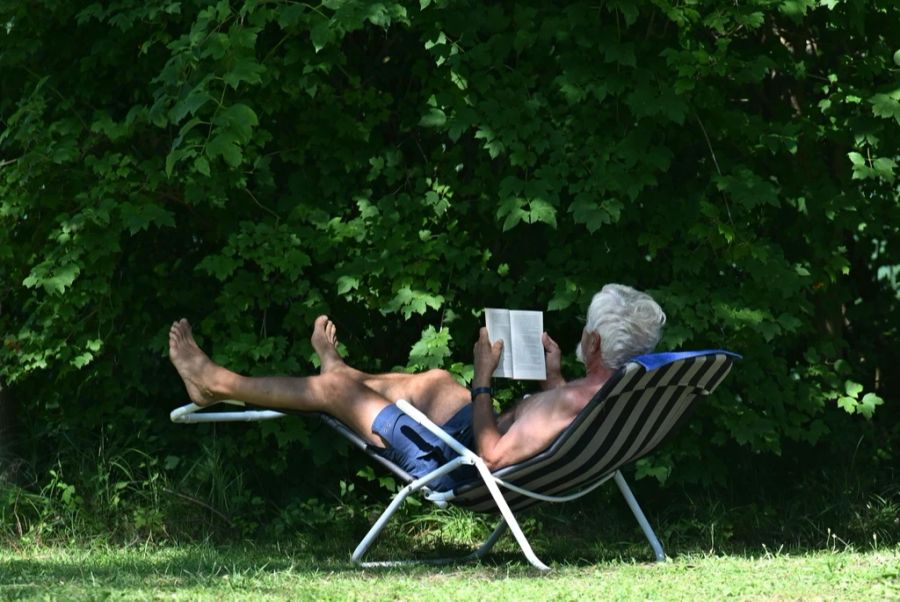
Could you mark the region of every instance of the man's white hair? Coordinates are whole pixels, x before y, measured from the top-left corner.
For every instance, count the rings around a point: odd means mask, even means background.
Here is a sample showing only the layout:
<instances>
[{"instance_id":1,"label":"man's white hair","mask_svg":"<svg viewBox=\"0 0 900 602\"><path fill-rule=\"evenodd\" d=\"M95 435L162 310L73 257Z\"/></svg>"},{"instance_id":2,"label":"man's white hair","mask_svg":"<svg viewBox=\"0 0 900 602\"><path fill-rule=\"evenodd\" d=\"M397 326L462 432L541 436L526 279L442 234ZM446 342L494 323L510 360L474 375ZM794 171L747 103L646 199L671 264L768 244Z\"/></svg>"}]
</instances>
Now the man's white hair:
<instances>
[{"instance_id":1,"label":"man's white hair","mask_svg":"<svg viewBox=\"0 0 900 602\"><path fill-rule=\"evenodd\" d=\"M652 351L660 340L666 316L659 304L649 295L626 285L616 284L607 284L593 298L588 310L585 329L589 332L596 333L601 337L602 360L607 369L616 370L633 357Z\"/></svg>"}]
</instances>

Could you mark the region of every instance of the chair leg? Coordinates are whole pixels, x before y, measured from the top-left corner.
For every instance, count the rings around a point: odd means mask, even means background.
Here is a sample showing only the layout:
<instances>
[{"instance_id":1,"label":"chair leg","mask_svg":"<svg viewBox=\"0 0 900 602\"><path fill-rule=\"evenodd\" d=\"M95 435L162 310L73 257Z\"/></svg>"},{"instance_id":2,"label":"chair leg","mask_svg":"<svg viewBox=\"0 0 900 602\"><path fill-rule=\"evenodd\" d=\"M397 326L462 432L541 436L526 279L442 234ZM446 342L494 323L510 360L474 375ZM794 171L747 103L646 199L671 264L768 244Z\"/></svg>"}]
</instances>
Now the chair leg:
<instances>
[{"instance_id":1,"label":"chair leg","mask_svg":"<svg viewBox=\"0 0 900 602\"><path fill-rule=\"evenodd\" d=\"M479 459L475 464L500 511L503 519L485 543L475 552L462 560L476 559L482 557L491 549L505 529L508 526L530 564L541 571L550 571L548 567L537 558L501 492L483 462ZM408 496L421 487L422 483L431 479L439 473L448 472L454 468L445 465L433 473L406 486L397 493L392 501L353 552L352 561L364 567L381 566L397 566L407 562L362 562L362 557L380 533L388 521ZM445 560L437 560L436 563L443 563Z\"/></svg>"},{"instance_id":2,"label":"chair leg","mask_svg":"<svg viewBox=\"0 0 900 602\"><path fill-rule=\"evenodd\" d=\"M381 532L386 524L403 502L414 490L411 485L408 485L397 493L389 505L370 529L355 549L351 557L352 561L365 566L361 561L363 556Z\"/></svg>"},{"instance_id":3,"label":"chair leg","mask_svg":"<svg viewBox=\"0 0 900 602\"><path fill-rule=\"evenodd\" d=\"M665 562L666 557L661 544L646 518L631 490L620 471L616 471L614 479L622 494L648 540L655 554L657 562Z\"/></svg>"},{"instance_id":4,"label":"chair leg","mask_svg":"<svg viewBox=\"0 0 900 602\"><path fill-rule=\"evenodd\" d=\"M398 561L362 562L361 559L378 536L388 521L405 499L412 492L412 488L406 488L399 492L392 501L356 548L352 555L352 561L364 567L402 566L408 564L416 564L418 561ZM467 555L460 558L445 558L422 561L427 564L446 564L478 560L484 557L493 547L499 539L508 528L507 521L501 518L494 530L478 549Z\"/></svg>"},{"instance_id":5,"label":"chair leg","mask_svg":"<svg viewBox=\"0 0 900 602\"><path fill-rule=\"evenodd\" d=\"M509 527L512 533L527 559L534 567L541 571L550 571L549 567L539 560L534 553L531 547L495 481L483 461L479 459L475 464L496 504L505 522Z\"/></svg>"},{"instance_id":6,"label":"chair leg","mask_svg":"<svg viewBox=\"0 0 900 602\"><path fill-rule=\"evenodd\" d=\"M409 495L425 486L434 479L449 473L463 465L471 463L467 458L459 457L443 465L424 476L417 479L403 487L394 497L391 502L359 544L352 554L352 561L363 566L368 564L361 562L362 557L378 536L386 524L396 511ZM372 566L395 563L368 563Z\"/></svg>"}]
</instances>

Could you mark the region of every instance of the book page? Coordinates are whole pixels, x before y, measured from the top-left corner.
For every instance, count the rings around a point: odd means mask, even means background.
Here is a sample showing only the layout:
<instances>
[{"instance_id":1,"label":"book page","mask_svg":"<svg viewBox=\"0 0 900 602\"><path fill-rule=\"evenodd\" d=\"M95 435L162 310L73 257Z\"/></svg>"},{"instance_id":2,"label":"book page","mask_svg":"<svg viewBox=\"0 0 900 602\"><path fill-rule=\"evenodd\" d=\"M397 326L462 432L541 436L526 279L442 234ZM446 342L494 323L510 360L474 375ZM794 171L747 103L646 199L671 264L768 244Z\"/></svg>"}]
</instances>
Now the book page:
<instances>
[{"instance_id":1,"label":"book page","mask_svg":"<svg viewBox=\"0 0 900 602\"><path fill-rule=\"evenodd\" d=\"M510 310L510 326L512 342L513 375L514 379L546 380L546 366L542 340L543 326L543 315L542 311Z\"/></svg>"},{"instance_id":2,"label":"book page","mask_svg":"<svg viewBox=\"0 0 900 602\"><path fill-rule=\"evenodd\" d=\"M488 330L489 338L492 343L498 340L503 340L503 348L498 366L494 372L493 377L513 378L513 366L511 333L510 328L510 312L506 309L486 308L485 312L486 326Z\"/></svg>"}]
</instances>

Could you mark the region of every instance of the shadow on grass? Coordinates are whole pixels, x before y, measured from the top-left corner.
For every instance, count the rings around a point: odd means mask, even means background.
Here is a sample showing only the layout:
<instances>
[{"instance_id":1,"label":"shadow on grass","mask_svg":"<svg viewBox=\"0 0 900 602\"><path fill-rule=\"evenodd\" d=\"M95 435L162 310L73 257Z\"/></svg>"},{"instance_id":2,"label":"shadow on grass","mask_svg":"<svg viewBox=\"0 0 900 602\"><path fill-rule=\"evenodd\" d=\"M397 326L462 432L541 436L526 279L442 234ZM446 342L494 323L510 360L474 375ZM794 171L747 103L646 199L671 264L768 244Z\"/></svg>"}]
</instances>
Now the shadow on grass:
<instances>
[{"instance_id":1,"label":"shadow on grass","mask_svg":"<svg viewBox=\"0 0 900 602\"><path fill-rule=\"evenodd\" d=\"M298 567L289 556L280 558L271 551L208 547L200 548L189 547L141 551L133 549L126 550L106 549L75 551L66 558L64 548L57 551L51 548L37 552L38 558L8 560L2 563L3 570L0 585L15 580L17 576L55 580L94 580L114 578L120 581L129 578L141 580L149 576L162 576L199 581L252 570L256 572L304 571L303 567ZM322 567L308 567L309 571L320 571Z\"/></svg>"},{"instance_id":2,"label":"shadow on grass","mask_svg":"<svg viewBox=\"0 0 900 602\"><path fill-rule=\"evenodd\" d=\"M50 591L62 598L67 591L128 592L220 589L224 584L252 583L254 589L266 589L268 583L278 590L287 581L301 582L324 577L377 578L394 574L422 575L440 572L477 571L481 578L507 578L511 576L535 576L540 574L531 567L510 536L505 536L494 550L479 562L434 565L428 561L438 558L462 558L475 548L465 544L424 544L415 538L396 533L389 535L372 550L367 560L410 560L414 563L398 567L358 567L349 558L356 541L336 540L283 545L223 545L199 544L143 547L71 546L27 548L16 553L0 552L0 598L28 597ZM584 566L618 562L628 558L627 548L615 550L566 549L562 546L540 546L538 552L544 560L558 565ZM647 553L648 564L653 555Z\"/></svg>"},{"instance_id":3,"label":"shadow on grass","mask_svg":"<svg viewBox=\"0 0 900 602\"><path fill-rule=\"evenodd\" d=\"M136 547L38 547L17 552L0 551L0 599L71 599L142 598L219 599L233 595L241 597L297 597L338 599L341 591L354 595L393 588L396 583L408 588L410 582L441 584L447 576L464 583L472 579L479 581L507 581L511 578L526 578L528 582L541 576L527 562L510 537L503 539L496 550L477 563L436 566L424 563L397 567L361 568L350 562L348 551L332 554L334 547L344 548L344 541L320 542L327 553L317 550L315 542L283 546L246 544L219 546L209 544ZM536 554L555 568L548 576L592 577L598 572L616 574L622 567L638 565L638 575L654 570L657 564L633 542L587 543L580 537L550 541L534 534ZM397 535L387 538L380 550L373 550L372 559L381 561L387 556L409 556L424 561L437 556L460 556L472 551L469 545L416 545L416 539ZM857 561L836 555L828 571L844 572ZM898 579L896 568L887 567L870 577L887 581ZM727 562L725 555L759 558L762 554L737 550L715 554ZM708 551L690 550L696 556L707 557Z\"/></svg>"},{"instance_id":4,"label":"shadow on grass","mask_svg":"<svg viewBox=\"0 0 900 602\"><path fill-rule=\"evenodd\" d=\"M795 510L781 514L746 506L732 506L709 501L696 507L656 508L649 504L647 515L669 558L708 556L728 556L747 559L769 558L780 554L803 555L825 552L868 552L892 547L898 540L895 512L891 529L880 530L880 537L873 537L873 531L854 529L846 523L825 522L819 517L814 520ZM577 567L622 563L652 565L657 563L651 546L624 502L614 496L605 498L601 506L589 501L556 506L544 506L520 517L524 529L538 557L547 564ZM506 534L491 553L482 560L482 565L491 566L519 564L527 567L527 562L511 536ZM461 556L470 552L478 545L454 547ZM490 523L485 523L482 538L487 536ZM420 543L418 550L426 554Z\"/></svg>"},{"instance_id":5,"label":"shadow on grass","mask_svg":"<svg viewBox=\"0 0 900 602\"><path fill-rule=\"evenodd\" d=\"M493 520L463 512L416 512L401 516L373 547L366 560L412 559L425 562L398 568L359 568L350 561L350 555L369 523L339 526L310 533L301 532L287 544L236 542L226 545L198 544L118 548L106 546L37 547L13 553L0 547L0 599L43 597L62 599L123 595L127 597L193 592L204 598L229 590L276 594L333 578L374 579L392 575L418 578L441 572L472 572L485 579L536 575L510 535L504 535L495 549L477 564L428 565L429 558L462 557L473 551L492 529ZM832 520L813 515L813 519L803 520L808 504L792 512L776 513L763 509L719 503L663 507L650 496L644 509L670 557L727 556L754 559L773 555L871 549L862 538L842 540L843 532L835 535L827 526ZM598 496L591 500L525 513L519 518L538 557L557 568L603 567L627 564L654 566L654 554L627 507L616 497ZM890 545L897 528L884 530L882 545ZM896 580L896 572L882 577ZM868 530L857 529L864 537Z\"/></svg>"},{"instance_id":6,"label":"shadow on grass","mask_svg":"<svg viewBox=\"0 0 900 602\"><path fill-rule=\"evenodd\" d=\"M351 570L349 559L315 558L308 554L249 545L224 547L196 546L138 549L96 548L47 548L23 553L20 557L0 561L0 599L42 598L48 596L52 599L104 599L110 597L142 598L172 595L204 598L232 591L276 592L288 584L308 582L319 574Z\"/></svg>"}]
</instances>

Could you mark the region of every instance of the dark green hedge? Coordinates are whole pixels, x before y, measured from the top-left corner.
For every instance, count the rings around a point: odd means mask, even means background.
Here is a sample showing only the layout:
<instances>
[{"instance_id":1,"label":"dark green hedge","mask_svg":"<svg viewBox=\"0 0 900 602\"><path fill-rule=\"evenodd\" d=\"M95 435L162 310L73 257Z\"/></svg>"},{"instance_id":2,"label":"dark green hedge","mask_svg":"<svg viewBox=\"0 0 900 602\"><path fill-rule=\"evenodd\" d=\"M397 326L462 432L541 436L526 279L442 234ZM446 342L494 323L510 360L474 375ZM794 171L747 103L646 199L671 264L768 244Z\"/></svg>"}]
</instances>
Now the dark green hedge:
<instances>
[{"instance_id":1,"label":"dark green hedge","mask_svg":"<svg viewBox=\"0 0 900 602\"><path fill-rule=\"evenodd\" d=\"M639 464L639 474L712 482L723 478L734 458L748 451L778 455L787 445L839 451L863 437L870 460L889 464L897 440L898 202L896 163L900 154L900 5L893 0L504 2L444 1L207 2L144 0L0 2L0 327L3 337L0 379L19 408L24 449L39 459L65 438L87 441L102 427L146 434L174 468L202 437L217 436L233 460L273 477L311 456L321 464L337 459L331 440L304 421L220 430L168 426L167 411L187 400L165 354L165 334L172 319L188 316L216 360L249 374L316 372L307 335L314 316L325 311L335 318L350 361L364 369L447 367L464 378L471 373L471 345L485 305L544 309L549 331L573 349L589 296L606 282L625 282L654 293L670 317L662 348L727 347L746 359L667 451Z\"/></svg>"}]
</instances>

